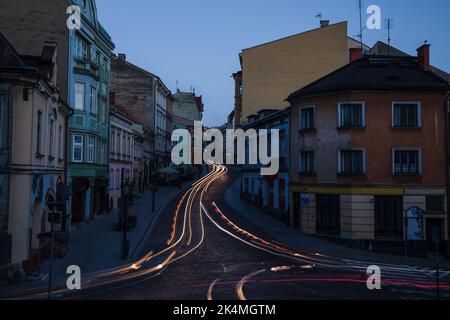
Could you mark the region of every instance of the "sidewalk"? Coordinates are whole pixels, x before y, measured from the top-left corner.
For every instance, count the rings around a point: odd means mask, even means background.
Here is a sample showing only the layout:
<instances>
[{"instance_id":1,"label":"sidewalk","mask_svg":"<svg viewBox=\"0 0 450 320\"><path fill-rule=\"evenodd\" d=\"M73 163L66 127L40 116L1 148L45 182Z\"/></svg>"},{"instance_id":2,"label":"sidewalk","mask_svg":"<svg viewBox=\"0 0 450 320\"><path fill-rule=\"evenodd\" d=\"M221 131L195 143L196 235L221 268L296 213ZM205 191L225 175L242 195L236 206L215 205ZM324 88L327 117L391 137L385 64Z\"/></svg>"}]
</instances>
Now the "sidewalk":
<instances>
[{"instance_id":1,"label":"sidewalk","mask_svg":"<svg viewBox=\"0 0 450 320\"><path fill-rule=\"evenodd\" d=\"M275 240L298 249L311 252L319 252L326 255L343 258L362 260L370 262L413 265L423 267L435 268L435 263L434 259L428 258L407 257L368 251L352 248L315 237L302 234L297 230L287 226L285 223L263 213L256 207L245 201L240 198L240 180L236 179L226 192L224 197L225 202L240 215L248 220L270 236ZM441 268L450 269L450 261L441 259Z\"/></svg>"},{"instance_id":2,"label":"sidewalk","mask_svg":"<svg viewBox=\"0 0 450 320\"><path fill-rule=\"evenodd\" d=\"M113 229L113 223L118 222L118 209L108 214L98 216L87 224L82 225L79 229L75 229L70 232L69 251L63 259L53 259L53 278L55 284L67 278L66 270L69 265L78 265L84 274L95 272L116 267L127 264L138 259L139 247L145 242L145 238L151 233L152 226L161 211L171 199L182 190L190 186L192 182L185 182L181 189L178 187L160 187L155 195L155 215L152 214L152 193L148 191L141 193L128 212L137 215L138 221L136 227L128 232L127 237L130 242L129 255L135 254L127 260L120 259L121 249L122 233ZM23 289L27 289L47 283L47 279L40 281L28 281L19 286L12 286L0 287L0 292L4 292L10 290L15 291ZM41 265L40 270L41 275L48 275L49 264L49 260L45 260Z\"/></svg>"}]
</instances>

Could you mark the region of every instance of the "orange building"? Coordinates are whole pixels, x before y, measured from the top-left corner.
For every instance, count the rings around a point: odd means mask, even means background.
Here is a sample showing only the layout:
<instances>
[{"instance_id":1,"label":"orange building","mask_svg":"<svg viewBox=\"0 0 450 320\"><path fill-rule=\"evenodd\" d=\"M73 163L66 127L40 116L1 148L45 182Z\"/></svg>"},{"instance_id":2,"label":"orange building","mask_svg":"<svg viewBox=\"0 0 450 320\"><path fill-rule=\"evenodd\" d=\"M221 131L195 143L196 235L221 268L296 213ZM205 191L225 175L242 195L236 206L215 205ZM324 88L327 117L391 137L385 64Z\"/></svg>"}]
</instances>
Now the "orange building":
<instances>
[{"instance_id":1,"label":"orange building","mask_svg":"<svg viewBox=\"0 0 450 320\"><path fill-rule=\"evenodd\" d=\"M291 105L291 222L297 225L304 233L325 235L354 241L369 249L380 250L403 249L404 240L408 240L408 245L419 252L433 250L437 247L444 251L448 242L448 215L447 204L448 186L447 114L449 83L430 70L429 45L425 45L418 49L418 57L382 56L362 56L362 50L350 49L351 63L290 95L288 99Z\"/></svg>"}]
</instances>

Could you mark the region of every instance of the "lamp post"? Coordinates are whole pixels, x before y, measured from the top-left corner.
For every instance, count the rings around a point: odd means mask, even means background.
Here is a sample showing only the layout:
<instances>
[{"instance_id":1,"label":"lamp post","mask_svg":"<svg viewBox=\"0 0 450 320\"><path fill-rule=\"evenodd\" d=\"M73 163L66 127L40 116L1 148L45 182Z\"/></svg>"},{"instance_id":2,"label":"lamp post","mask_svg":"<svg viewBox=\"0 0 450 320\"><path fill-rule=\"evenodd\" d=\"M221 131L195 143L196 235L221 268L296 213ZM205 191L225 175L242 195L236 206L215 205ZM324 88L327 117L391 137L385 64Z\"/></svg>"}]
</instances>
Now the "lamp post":
<instances>
[{"instance_id":1,"label":"lamp post","mask_svg":"<svg viewBox=\"0 0 450 320\"><path fill-rule=\"evenodd\" d=\"M121 199L121 215L122 239L121 249L122 254L121 258L125 260L128 259L129 251L129 242L127 238L128 218L128 209L129 201L132 190L133 185L128 182L128 180L122 184L121 193L122 194Z\"/></svg>"},{"instance_id":2,"label":"lamp post","mask_svg":"<svg viewBox=\"0 0 450 320\"><path fill-rule=\"evenodd\" d=\"M55 194L53 188L48 190L45 200L48 211L48 221L51 225L50 236L50 248L49 269L49 273L48 290L47 295L48 299L51 299L53 266L54 249L55 231L55 223L61 223L61 209L65 206L65 201L61 200L59 194Z\"/></svg>"}]
</instances>

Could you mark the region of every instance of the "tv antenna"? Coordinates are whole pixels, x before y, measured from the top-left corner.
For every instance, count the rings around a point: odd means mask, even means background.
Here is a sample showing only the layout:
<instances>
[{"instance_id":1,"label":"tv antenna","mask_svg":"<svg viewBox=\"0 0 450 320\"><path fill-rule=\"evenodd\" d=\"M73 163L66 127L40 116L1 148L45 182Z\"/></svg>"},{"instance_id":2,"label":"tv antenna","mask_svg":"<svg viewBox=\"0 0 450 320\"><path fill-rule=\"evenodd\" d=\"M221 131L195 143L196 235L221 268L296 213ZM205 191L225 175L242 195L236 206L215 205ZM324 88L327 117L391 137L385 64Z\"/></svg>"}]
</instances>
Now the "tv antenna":
<instances>
[{"instance_id":1,"label":"tv antenna","mask_svg":"<svg viewBox=\"0 0 450 320\"><path fill-rule=\"evenodd\" d=\"M358 36L358 37L360 40L360 45L363 50L363 29L364 31L363 22L363 0L358 0L359 17L360 27L360 32Z\"/></svg>"},{"instance_id":2,"label":"tv antenna","mask_svg":"<svg viewBox=\"0 0 450 320\"><path fill-rule=\"evenodd\" d=\"M389 18L385 20L385 28L387 29L388 33L388 55L390 55L391 43L391 32L394 26L393 23L394 22L392 18Z\"/></svg>"},{"instance_id":3,"label":"tv antenna","mask_svg":"<svg viewBox=\"0 0 450 320\"><path fill-rule=\"evenodd\" d=\"M316 18L320 18L318 19L322 20L322 14L320 11L315 17Z\"/></svg>"}]
</instances>

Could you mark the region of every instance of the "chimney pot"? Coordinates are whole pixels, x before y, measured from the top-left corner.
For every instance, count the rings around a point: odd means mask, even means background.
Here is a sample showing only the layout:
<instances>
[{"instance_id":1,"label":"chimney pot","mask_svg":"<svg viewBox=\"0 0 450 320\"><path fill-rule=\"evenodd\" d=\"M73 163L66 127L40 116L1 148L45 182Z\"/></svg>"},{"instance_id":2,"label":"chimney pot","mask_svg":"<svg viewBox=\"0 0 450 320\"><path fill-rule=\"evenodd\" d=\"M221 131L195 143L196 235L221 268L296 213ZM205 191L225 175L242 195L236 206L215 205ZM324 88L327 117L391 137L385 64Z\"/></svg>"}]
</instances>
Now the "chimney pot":
<instances>
[{"instance_id":1,"label":"chimney pot","mask_svg":"<svg viewBox=\"0 0 450 320\"><path fill-rule=\"evenodd\" d=\"M349 53L350 51L350 62L354 62L355 61L362 58L363 56L363 49L361 48L350 48Z\"/></svg>"},{"instance_id":2,"label":"chimney pot","mask_svg":"<svg viewBox=\"0 0 450 320\"><path fill-rule=\"evenodd\" d=\"M430 69L430 45L426 43L425 44L418 48L417 51L418 60L418 64L420 68L426 71L429 71Z\"/></svg>"},{"instance_id":3,"label":"chimney pot","mask_svg":"<svg viewBox=\"0 0 450 320\"><path fill-rule=\"evenodd\" d=\"M323 28L329 26L330 21L328 20L321 20L320 23L321 28Z\"/></svg>"}]
</instances>

